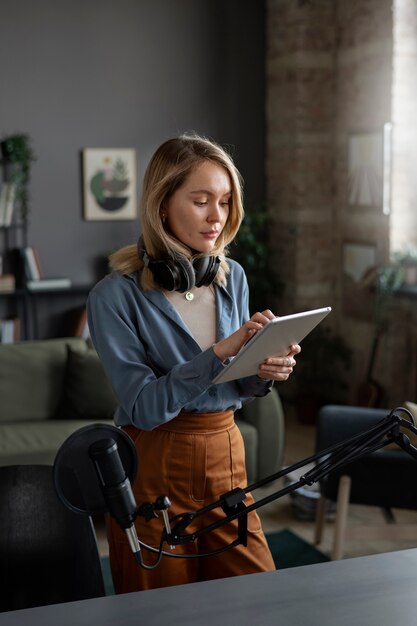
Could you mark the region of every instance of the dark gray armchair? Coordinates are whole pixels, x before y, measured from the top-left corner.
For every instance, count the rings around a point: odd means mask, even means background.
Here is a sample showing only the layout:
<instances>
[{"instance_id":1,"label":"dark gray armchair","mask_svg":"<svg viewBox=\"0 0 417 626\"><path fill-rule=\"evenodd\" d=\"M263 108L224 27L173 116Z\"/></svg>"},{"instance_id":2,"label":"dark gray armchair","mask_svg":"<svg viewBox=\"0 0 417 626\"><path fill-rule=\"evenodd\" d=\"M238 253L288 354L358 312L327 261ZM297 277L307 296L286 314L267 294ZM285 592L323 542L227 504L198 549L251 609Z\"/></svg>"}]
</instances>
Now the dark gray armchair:
<instances>
[{"instance_id":1,"label":"dark gray armchair","mask_svg":"<svg viewBox=\"0 0 417 626\"><path fill-rule=\"evenodd\" d=\"M332 559L340 559L343 555L344 543L349 503L377 506L382 508L389 521L396 521L391 509L417 509L417 461L404 451L397 447L396 449L383 448L349 464L337 471L332 472L320 482L321 495L317 509L316 524L316 543L321 543L327 500L336 501L336 513L332 555ZM327 405L321 409L318 416L316 442L316 451L320 451L349 438L358 433L371 428L390 413L390 409L378 409L349 406Z\"/></svg>"},{"instance_id":2,"label":"dark gray armchair","mask_svg":"<svg viewBox=\"0 0 417 626\"><path fill-rule=\"evenodd\" d=\"M245 443L246 465L249 484L276 473L282 467L285 437L285 424L283 408L278 393L274 387L265 397L257 398L245 404L236 415L236 422L242 434Z\"/></svg>"}]
</instances>

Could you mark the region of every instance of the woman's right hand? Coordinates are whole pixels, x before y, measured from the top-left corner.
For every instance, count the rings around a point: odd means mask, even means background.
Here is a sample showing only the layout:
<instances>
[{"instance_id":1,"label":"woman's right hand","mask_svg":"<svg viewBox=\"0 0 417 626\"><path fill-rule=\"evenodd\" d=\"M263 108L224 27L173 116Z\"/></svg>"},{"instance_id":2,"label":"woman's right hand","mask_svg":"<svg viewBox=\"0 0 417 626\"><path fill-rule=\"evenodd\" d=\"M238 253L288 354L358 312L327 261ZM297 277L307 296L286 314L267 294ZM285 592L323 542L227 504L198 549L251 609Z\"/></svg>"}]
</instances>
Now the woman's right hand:
<instances>
[{"instance_id":1,"label":"woman's right hand","mask_svg":"<svg viewBox=\"0 0 417 626\"><path fill-rule=\"evenodd\" d=\"M277 317L269 310L264 310L266 311L256 313L240 328L227 338L213 345L213 349L217 357L223 362L228 358L236 355L246 342L252 338L263 326L271 320L275 319Z\"/></svg>"}]
</instances>

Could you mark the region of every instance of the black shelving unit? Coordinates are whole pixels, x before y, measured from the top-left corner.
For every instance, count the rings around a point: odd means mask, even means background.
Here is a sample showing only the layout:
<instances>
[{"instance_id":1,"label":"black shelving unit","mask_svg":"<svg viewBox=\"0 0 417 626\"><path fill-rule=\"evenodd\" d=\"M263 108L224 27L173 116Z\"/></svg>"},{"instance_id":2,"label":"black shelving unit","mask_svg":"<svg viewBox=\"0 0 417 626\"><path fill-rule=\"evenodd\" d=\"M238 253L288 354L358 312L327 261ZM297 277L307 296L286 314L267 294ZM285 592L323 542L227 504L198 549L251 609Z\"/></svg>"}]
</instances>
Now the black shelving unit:
<instances>
[{"instance_id":1,"label":"black shelving unit","mask_svg":"<svg viewBox=\"0 0 417 626\"><path fill-rule=\"evenodd\" d=\"M26 290L25 294L28 317L28 338L33 339L40 339L39 309L43 306L52 309L54 305L59 299L62 311L59 315L61 319L61 331L55 329L52 333L52 323L51 328L52 336L63 335L71 334L71 326L69 318L72 312L78 311L85 306L86 299L93 285L91 284L75 284L70 287L59 289L48 289L32 291Z\"/></svg>"},{"instance_id":2,"label":"black shelving unit","mask_svg":"<svg viewBox=\"0 0 417 626\"><path fill-rule=\"evenodd\" d=\"M71 309L76 302L81 309L93 284L75 284L68 288L31 290L27 289L21 249L28 245L27 222L14 222L9 226L0 226L0 254L3 260L3 273L9 273L15 276L16 286L15 290L10 292L0 292L0 319L7 319L17 318L20 322L20 340L33 340L41 338L39 327L39 309L49 305L52 311L59 300L63 314ZM51 336L56 336L53 331Z\"/></svg>"},{"instance_id":3,"label":"black shelving unit","mask_svg":"<svg viewBox=\"0 0 417 626\"><path fill-rule=\"evenodd\" d=\"M16 318L20 320L20 338L27 338L28 334L28 329L27 325L28 315L27 302L23 282L23 269L20 249L27 245L27 222L15 221L8 226L0 226L0 254L2 258L2 268L1 273L6 274L13 274L15 278L16 287L15 291L9 292L0 292L0 319L5 319Z\"/></svg>"},{"instance_id":4,"label":"black shelving unit","mask_svg":"<svg viewBox=\"0 0 417 626\"><path fill-rule=\"evenodd\" d=\"M38 309L40 305L46 301L53 301L58 299L62 301L65 309L70 310L69 303L73 304L74 297L78 297L79 303L79 307L83 306L93 285L89 284L77 284L67 288L55 289L45 289L33 291L23 288L18 288L12 292L0 293L0 303L5 303L8 309L14 309L21 325L21 340L35 340L40 338Z\"/></svg>"}]
</instances>

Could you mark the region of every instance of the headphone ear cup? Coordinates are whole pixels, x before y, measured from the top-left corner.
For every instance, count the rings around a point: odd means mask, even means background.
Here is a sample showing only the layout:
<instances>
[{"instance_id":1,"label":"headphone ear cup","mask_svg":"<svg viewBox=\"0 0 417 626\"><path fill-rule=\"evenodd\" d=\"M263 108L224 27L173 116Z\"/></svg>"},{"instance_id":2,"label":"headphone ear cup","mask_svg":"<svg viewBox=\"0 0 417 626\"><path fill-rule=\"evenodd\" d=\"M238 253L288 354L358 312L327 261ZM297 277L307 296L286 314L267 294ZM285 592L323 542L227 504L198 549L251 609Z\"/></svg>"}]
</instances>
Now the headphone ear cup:
<instances>
[{"instance_id":1,"label":"headphone ear cup","mask_svg":"<svg viewBox=\"0 0 417 626\"><path fill-rule=\"evenodd\" d=\"M182 255L177 255L173 258L158 260L154 260L148 257L144 244L142 236L138 240L137 248L139 257L143 259L145 266L152 272L155 282L168 291L177 291L183 293L195 287L208 286L215 280L221 261L220 256L203 256L196 259L191 262L188 258Z\"/></svg>"},{"instance_id":2,"label":"headphone ear cup","mask_svg":"<svg viewBox=\"0 0 417 626\"><path fill-rule=\"evenodd\" d=\"M184 292L191 289L195 283L194 271L188 260L183 260L179 259L174 262L166 260L160 261L148 261L148 267L152 273L156 282L168 291L175 291Z\"/></svg>"},{"instance_id":3,"label":"headphone ear cup","mask_svg":"<svg viewBox=\"0 0 417 626\"><path fill-rule=\"evenodd\" d=\"M176 259L175 264L177 271L178 276L177 283L175 290L181 293L188 291L194 287L196 283L195 274L193 266L189 260L185 257L183 258Z\"/></svg>"},{"instance_id":4,"label":"headphone ear cup","mask_svg":"<svg viewBox=\"0 0 417 626\"><path fill-rule=\"evenodd\" d=\"M221 262L220 257L216 256L205 256L196 259L193 261L193 265L195 276L195 284L197 287L206 286L210 285L214 280L216 276Z\"/></svg>"},{"instance_id":5,"label":"headphone ear cup","mask_svg":"<svg viewBox=\"0 0 417 626\"><path fill-rule=\"evenodd\" d=\"M156 283L169 291L171 291L175 289L177 278L177 273L174 266L173 268L171 264L165 262L149 260L148 265L148 269L152 272L154 279Z\"/></svg>"}]
</instances>

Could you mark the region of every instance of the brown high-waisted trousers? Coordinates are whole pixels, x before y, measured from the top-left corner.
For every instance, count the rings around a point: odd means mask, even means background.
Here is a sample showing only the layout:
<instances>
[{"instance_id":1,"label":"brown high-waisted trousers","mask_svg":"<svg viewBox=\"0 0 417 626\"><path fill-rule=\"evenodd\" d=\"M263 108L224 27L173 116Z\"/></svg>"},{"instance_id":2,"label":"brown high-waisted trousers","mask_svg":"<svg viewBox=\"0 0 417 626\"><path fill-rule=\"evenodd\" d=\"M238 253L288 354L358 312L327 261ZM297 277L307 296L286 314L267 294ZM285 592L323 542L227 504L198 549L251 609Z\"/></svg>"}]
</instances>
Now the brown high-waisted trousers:
<instances>
[{"instance_id":1,"label":"brown high-waisted trousers","mask_svg":"<svg viewBox=\"0 0 417 626\"><path fill-rule=\"evenodd\" d=\"M168 512L171 519L176 514L199 509L217 500L219 496L234 488L246 486L246 476L243 441L231 410L219 413L181 413L170 422L151 431L144 431L129 425L123 429L134 441L138 456L138 472L133 488L137 504L155 501L158 496L168 496L172 504ZM245 574L274 570L275 566L264 536L257 513L253 511L248 514L248 546L239 545L218 555L198 558L175 558L164 556L155 570L145 570L136 563L125 534L112 519L108 520L108 535L112 575L116 593L123 593ZM237 538L237 519L191 542L177 546L172 551L164 542L164 551L171 551L176 554L208 553L230 543ZM139 539L148 545L159 546L163 523L161 513L158 518L147 522L139 515L135 523ZM202 516L187 528L186 532L192 532L224 517L222 510L218 508ZM157 555L142 549L143 560L147 563L154 562ZM248 493L244 503L249 506L254 500Z\"/></svg>"}]
</instances>

